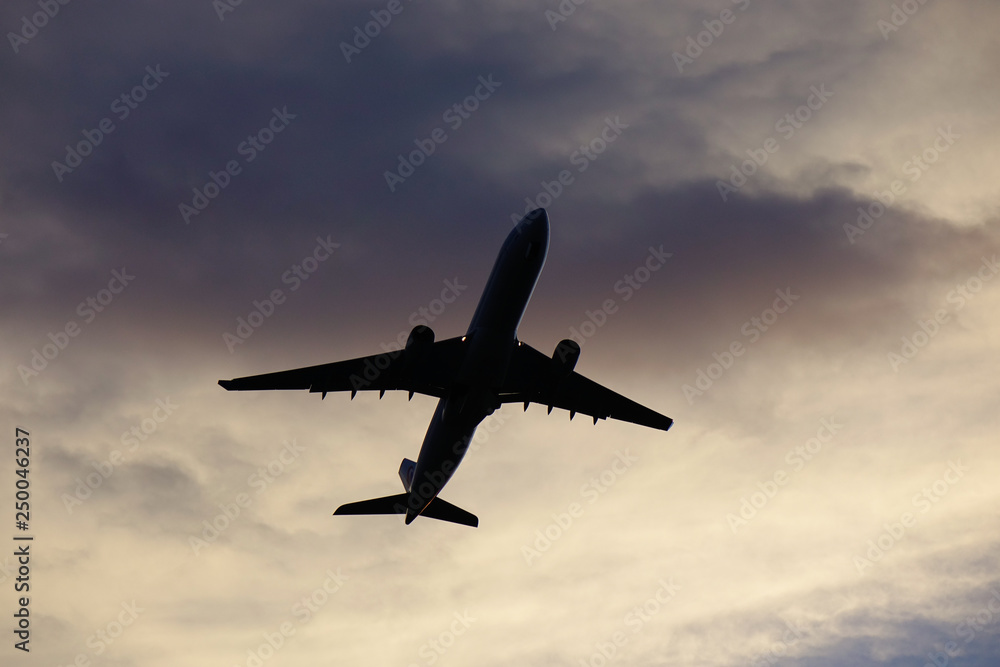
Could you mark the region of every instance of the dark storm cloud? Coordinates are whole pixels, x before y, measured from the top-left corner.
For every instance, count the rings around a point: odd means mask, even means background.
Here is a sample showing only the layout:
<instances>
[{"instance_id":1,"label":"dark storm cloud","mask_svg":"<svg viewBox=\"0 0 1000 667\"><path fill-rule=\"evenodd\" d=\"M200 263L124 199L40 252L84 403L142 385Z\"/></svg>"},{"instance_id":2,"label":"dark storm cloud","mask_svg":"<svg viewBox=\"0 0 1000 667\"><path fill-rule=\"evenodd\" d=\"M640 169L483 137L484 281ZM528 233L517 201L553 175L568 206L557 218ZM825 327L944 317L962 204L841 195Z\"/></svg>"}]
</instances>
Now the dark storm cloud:
<instances>
[{"instance_id":1,"label":"dark storm cloud","mask_svg":"<svg viewBox=\"0 0 1000 667\"><path fill-rule=\"evenodd\" d=\"M285 248L290 262L272 265L280 273L321 234L368 246L385 237L414 239L413 258L430 252L467 219L483 219L472 200L491 190L488 184L458 192L450 185L427 186L442 170L457 174L465 166L448 163L460 154L451 148L474 130L461 128L395 197L390 194L382 174L442 122L443 111L472 94L482 75L507 83L501 91L511 104L519 97L510 80L526 66L496 58L486 61L403 57L397 39L387 30L354 64L345 63L335 34L347 39L355 22L365 22L368 13L324 10L302 25L272 26L275 16L247 6L220 24L202 2L150 14L125 6L65 10L29 47L57 39L65 52L86 51L85 59L27 49L5 64L17 89L0 111L6 125L17 125L20 132L7 136L15 159L7 163L6 206L9 218L25 228L42 220L73 218L73 231L54 229L43 239L17 229L8 244L15 273L31 275L51 294L79 285L86 272L122 263L143 266L145 284L163 286L157 302L182 293L171 280L207 280L231 287L245 284L250 267L264 289L272 283L259 263ZM186 226L177 206L193 202L192 188L202 189L232 159L243 169L208 207ZM66 144L76 145L107 116L116 126L72 173L57 181L50 163L65 160ZM168 75L128 117L120 120L109 105L145 77L147 66L160 66ZM296 117L251 163L237 148L270 121L275 108ZM488 100L475 119L481 134L500 116L499 101ZM381 261L377 252L364 254L358 272L373 264L390 273L400 263ZM184 20L186 49L174 49L170 37ZM414 5L392 28L423 9ZM295 43L281 43L294 30Z\"/></svg>"},{"instance_id":2,"label":"dark storm cloud","mask_svg":"<svg viewBox=\"0 0 1000 667\"><path fill-rule=\"evenodd\" d=\"M73 232L58 229L24 247L18 227L8 244L19 279L55 295L79 286L87 274L119 265L141 267L143 302L159 304L158 317L184 303L188 312L248 301L273 288L285 269L310 250L316 236L330 235L347 247L324 272L337 275L344 299L378 280L384 292L426 266L439 267L426 286L444 279L461 256L488 265L494 252L480 240L501 238L511 213L518 213L569 165L574 136L595 137L603 117L621 115L631 128L553 203L554 244L572 244L570 237L615 239L587 261L607 266L606 281L642 260L641 248L664 243L675 253L664 311L711 317L792 282L816 295L853 289L861 304L918 274L966 233L951 231L943 244L924 231L929 223L896 231L911 263L844 246L841 225L852 220L856 203L845 193L819 191L806 201L769 196L721 204L707 182L630 192L623 201L618 174L639 174L638 164L626 157L665 125L680 124L667 135L689 144L685 152L705 151L703 132L671 111L670 96L712 104L747 72L687 79L669 75L652 98L621 73L635 58L615 40L593 29L584 7L555 32L544 22L542 6L500 10L409 6L348 64L340 46L370 17L366 8L303 5L299 14L246 4L219 21L208 3L186 3L165 8L119 4L97 7L68 6L20 52L3 60L15 91L0 108L1 122L20 131L6 136L15 159L7 163L6 209L19 228L39 219L74 219ZM393 194L383 175L443 122L442 113L474 92L479 76L491 76L503 84ZM118 126L75 171L58 183L49 164L107 115ZM178 209L231 160L239 161L242 172L186 226ZM128 117L120 121L108 106L158 65L169 74ZM247 136L266 126L275 107L296 116L249 164L236 149ZM564 67L537 57L544 39L567 45L587 32L595 32ZM830 42L783 53L778 61L829 61ZM627 115L644 98L664 101L658 116ZM551 267L538 294L565 292ZM424 40L435 25L449 23L448 39ZM423 296L400 297L394 307L417 308ZM193 302L187 284L213 284ZM555 246L552 254L572 267L573 257ZM523 154L516 164L503 160L512 147ZM798 102L799 86L788 86L787 103ZM858 14L844 11L834 21L859 21ZM185 48L177 49L173 36L183 29ZM887 228L903 214L892 214L878 224ZM483 155L500 157L498 173ZM17 10L7 9L6 23L15 23ZM717 50L732 48L720 38ZM466 275L475 270L458 261Z\"/></svg>"},{"instance_id":3,"label":"dark storm cloud","mask_svg":"<svg viewBox=\"0 0 1000 667\"><path fill-rule=\"evenodd\" d=\"M510 214L517 213L565 168L576 136L595 137L603 118L634 107L648 92L634 87L635 76L619 76L635 58L611 37L595 31L582 6L572 25L550 31L541 6L503 10L408 5L349 65L342 52L355 27L371 19L366 8L302 5L299 15L246 4L219 21L208 3L187 3L169 9L121 4L97 7L68 6L16 56L4 59L16 92L0 109L3 124L21 129L8 137L15 160L8 163L7 211L21 226L42 218L75 219L74 231L56 229L25 247L9 241L20 281L33 274L49 293L64 293L89 273L120 265L142 267L143 300L161 307L184 301L187 312L245 302L273 288L284 270L312 248L314 237L330 235L347 246L336 261L343 297L354 296L376 267L386 289L428 265L441 268L426 284L442 280L462 256L487 265L493 253L476 229L500 240ZM637 249L666 242L677 251L670 281L684 294L666 310L726 309L729 302L742 303L766 282L802 281L796 270L810 265L813 281L834 281L839 266L850 279L891 286L893 267L854 266L837 258L839 216L849 217L854 202L821 192L808 203L771 197L722 207L706 184L633 192L628 201L617 190L618 174L639 173L626 156L663 125L681 124L670 135L689 144L685 152L704 152L703 134L665 105L656 117L623 118L632 127L552 204L556 243L567 243L565 229L585 239L612 233L623 240L603 250L610 276L640 259ZM502 85L393 193L383 176L435 128L448 126L441 114L473 93L480 76L492 76ZM117 128L60 184L50 165L104 117L112 117ZM719 79L667 77L653 100L713 98L736 74ZM241 173L186 226L178 210L232 159L240 163ZM119 120L108 106L145 77L147 65L170 73L126 119ZM275 107L296 116L251 163L236 147L267 124ZM543 39L568 45L582 34L593 33L566 65L537 58ZM734 290L732 277L752 269L760 282ZM214 288L192 303L188 285L208 281ZM450 26L447 40L422 39L444 21ZM399 297L396 308L418 307L423 297ZM512 147L526 155L515 164L503 160ZM172 36L183 29L186 47L178 50ZM482 155L500 157L497 174ZM57 257L78 257L72 266L60 267ZM381 258L397 244L411 251ZM638 229L634 247L625 241L629 229ZM802 52L783 55L796 61L812 56ZM563 291L549 270L551 291Z\"/></svg>"}]
</instances>

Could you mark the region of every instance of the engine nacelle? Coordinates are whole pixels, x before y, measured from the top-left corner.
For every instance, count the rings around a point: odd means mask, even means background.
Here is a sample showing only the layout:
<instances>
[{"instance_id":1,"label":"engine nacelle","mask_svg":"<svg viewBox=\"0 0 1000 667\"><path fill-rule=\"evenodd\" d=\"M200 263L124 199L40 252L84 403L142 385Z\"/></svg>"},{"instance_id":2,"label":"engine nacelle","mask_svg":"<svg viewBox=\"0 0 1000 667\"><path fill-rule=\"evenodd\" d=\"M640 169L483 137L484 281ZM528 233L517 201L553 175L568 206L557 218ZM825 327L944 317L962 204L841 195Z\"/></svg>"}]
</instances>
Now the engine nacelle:
<instances>
[{"instance_id":1,"label":"engine nacelle","mask_svg":"<svg viewBox=\"0 0 1000 667\"><path fill-rule=\"evenodd\" d=\"M552 357L555 366L560 377L564 377L570 374L575 367L579 359L581 353L581 349L578 343L571 339L564 339L557 344Z\"/></svg>"},{"instance_id":2,"label":"engine nacelle","mask_svg":"<svg viewBox=\"0 0 1000 667\"><path fill-rule=\"evenodd\" d=\"M417 325L412 329L406 342L405 349L408 354L418 358L424 356L433 344L436 336L430 327L423 325Z\"/></svg>"}]
</instances>

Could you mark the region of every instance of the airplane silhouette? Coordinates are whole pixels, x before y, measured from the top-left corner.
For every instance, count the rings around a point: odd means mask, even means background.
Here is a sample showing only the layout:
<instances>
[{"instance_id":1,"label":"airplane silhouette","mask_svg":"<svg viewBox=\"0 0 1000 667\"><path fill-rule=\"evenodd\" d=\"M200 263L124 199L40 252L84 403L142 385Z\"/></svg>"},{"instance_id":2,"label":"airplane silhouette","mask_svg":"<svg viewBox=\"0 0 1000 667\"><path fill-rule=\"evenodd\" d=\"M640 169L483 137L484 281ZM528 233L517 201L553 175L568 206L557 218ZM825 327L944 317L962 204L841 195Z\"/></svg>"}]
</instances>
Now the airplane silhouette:
<instances>
[{"instance_id":1,"label":"airplane silhouette","mask_svg":"<svg viewBox=\"0 0 1000 667\"><path fill-rule=\"evenodd\" d=\"M591 381L573 370L580 356L580 344L570 339L561 340L550 357L517 340L517 330L546 258L549 239L549 221L545 209L536 209L525 216L505 239L465 336L435 342L433 330L421 324L413 328L402 350L304 368L218 381L226 390L306 390L326 396L327 392L350 391L352 400L359 390L378 390L381 398L387 390L402 390L434 396L440 399L423 441L417 462L404 458L398 471L405 493L340 505L335 515L404 514L407 526L419 515L470 526L478 526L478 517L438 497L464 456L478 425L504 403L536 403L569 411L571 420L577 412L598 419L612 418L666 431L673 420Z\"/></svg>"}]
</instances>

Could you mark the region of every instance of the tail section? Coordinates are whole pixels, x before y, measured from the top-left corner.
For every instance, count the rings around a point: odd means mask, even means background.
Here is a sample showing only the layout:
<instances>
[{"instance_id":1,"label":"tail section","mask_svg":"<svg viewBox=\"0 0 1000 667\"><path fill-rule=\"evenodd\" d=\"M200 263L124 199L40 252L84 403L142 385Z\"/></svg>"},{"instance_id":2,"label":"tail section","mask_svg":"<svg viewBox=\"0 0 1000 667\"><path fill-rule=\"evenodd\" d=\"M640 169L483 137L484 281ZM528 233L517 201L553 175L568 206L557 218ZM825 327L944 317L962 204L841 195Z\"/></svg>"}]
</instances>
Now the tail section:
<instances>
[{"instance_id":1,"label":"tail section","mask_svg":"<svg viewBox=\"0 0 1000 667\"><path fill-rule=\"evenodd\" d=\"M413 478L415 473L416 465L414 461L404 458L401 463L398 473L404 488L406 491L410 491Z\"/></svg>"},{"instance_id":2,"label":"tail section","mask_svg":"<svg viewBox=\"0 0 1000 667\"><path fill-rule=\"evenodd\" d=\"M478 527L478 518L469 512L445 501L438 496L425 508L421 515L436 519L473 527Z\"/></svg>"},{"instance_id":3,"label":"tail section","mask_svg":"<svg viewBox=\"0 0 1000 667\"><path fill-rule=\"evenodd\" d=\"M399 469L399 477L407 492L399 494L350 503L340 506L333 514L338 515L372 515L403 514L407 515L406 524L411 523L417 516L414 510L408 511L409 491L412 485L416 463L404 458ZM478 518L474 515L436 496L419 515L440 520L473 527L478 527Z\"/></svg>"}]
</instances>

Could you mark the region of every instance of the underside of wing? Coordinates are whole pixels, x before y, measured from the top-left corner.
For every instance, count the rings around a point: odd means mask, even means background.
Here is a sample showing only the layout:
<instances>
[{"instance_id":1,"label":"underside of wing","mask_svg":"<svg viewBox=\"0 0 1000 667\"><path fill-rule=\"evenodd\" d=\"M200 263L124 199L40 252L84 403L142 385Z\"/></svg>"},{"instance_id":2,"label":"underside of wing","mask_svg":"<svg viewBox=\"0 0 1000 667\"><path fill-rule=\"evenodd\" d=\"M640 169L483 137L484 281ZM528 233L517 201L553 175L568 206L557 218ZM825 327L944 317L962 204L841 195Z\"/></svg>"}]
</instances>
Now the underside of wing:
<instances>
[{"instance_id":1,"label":"underside of wing","mask_svg":"<svg viewBox=\"0 0 1000 667\"><path fill-rule=\"evenodd\" d=\"M672 419L631 400L571 370L579 355L579 346L571 341L563 341L556 349L556 353L551 357L523 343L519 343L513 355L500 399L504 402L536 403L548 406L550 411L555 407L570 411L571 417L577 413L588 415L594 420L612 418L666 431L673 423Z\"/></svg>"},{"instance_id":2,"label":"underside of wing","mask_svg":"<svg viewBox=\"0 0 1000 667\"><path fill-rule=\"evenodd\" d=\"M433 332L425 327L427 333L417 331L417 326L405 349L365 357L290 370L219 381L222 388L232 391L275 390L306 390L316 393L351 391L353 396L357 391L376 390L381 392L399 390L441 397L451 385L461 365L464 354L464 341L460 337L433 342Z\"/></svg>"}]
</instances>

